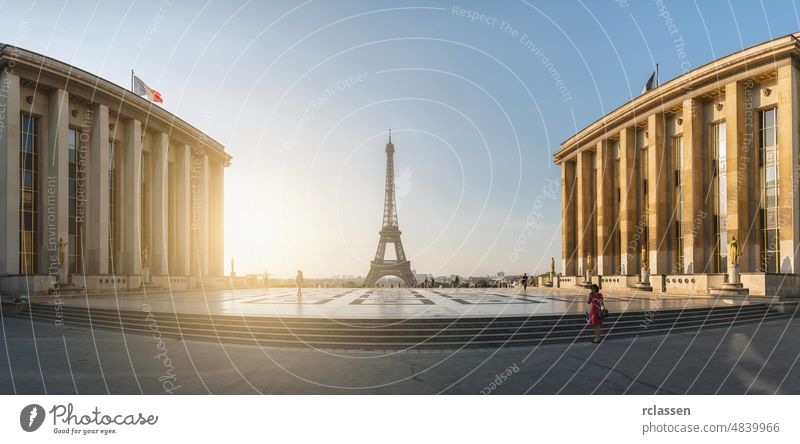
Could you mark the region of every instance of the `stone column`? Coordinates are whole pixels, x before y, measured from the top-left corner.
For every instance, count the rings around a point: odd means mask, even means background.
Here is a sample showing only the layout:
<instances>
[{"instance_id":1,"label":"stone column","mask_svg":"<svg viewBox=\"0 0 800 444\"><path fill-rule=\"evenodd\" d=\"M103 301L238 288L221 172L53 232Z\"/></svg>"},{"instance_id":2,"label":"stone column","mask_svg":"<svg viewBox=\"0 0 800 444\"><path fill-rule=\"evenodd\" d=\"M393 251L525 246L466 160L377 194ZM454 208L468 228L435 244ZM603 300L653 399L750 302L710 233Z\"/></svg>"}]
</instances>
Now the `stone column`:
<instances>
[{"instance_id":1,"label":"stone column","mask_svg":"<svg viewBox=\"0 0 800 444\"><path fill-rule=\"evenodd\" d=\"M726 142L727 214L727 236L729 243L734 235L740 245L741 254L739 259L740 271L753 271L758 252L758 237L760 229L757 222L754 207L750 206L750 191L753 184L753 170L757 167L755 153L753 149L755 115L751 114L747 130L745 126L745 100L752 102L752 83L733 82L725 85L725 94L724 111L726 119ZM719 246L727 251L728 245ZM757 193L751 196L757 200ZM751 133L747 137L744 132Z\"/></svg>"},{"instance_id":2,"label":"stone column","mask_svg":"<svg viewBox=\"0 0 800 444\"><path fill-rule=\"evenodd\" d=\"M578 275L575 267L576 261L576 234L575 230L576 224L576 206L575 179L575 162L570 160L564 160L561 164L561 172L562 240L562 273L565 275Z\"/></svg>"},{"instance_id":3,"label":"stone column","mask_svg":"<svg viewBox=\"0 0 800 444\"><path fill-rule=\"evenodd\" d=\"M91 127L91 137L89 150L88 173L88 206L86 232L87 274L108 274L109 240L109 170L110 166L109 157L109 111L107 106L98 104L92 106L93 121Z\"/></svg>"},{"instance_id":4,"label":"stone column","mask_svg":"<svg viewBox=\"0 0 800 444\"><path fill-rule=\"evenodd\" d=\"M5 110L0 115L0 178L0 206L3 210L3 217L0 217L0 275L15 274L20 274L19 246L20 172L20 81L18 76L4 69L0 75L0 103L5 104ZM44 194L40 190L40 196Z\"/></svg>"},{"instance_id":5,"label":"stone column","mask_svg":"<svg viewBox=\"0 0 800 444\"><path fill-rule=\"evenodd\" d=\"M57 268L58 262L57 246L59 238L68 243L64 250L64 269L68 271L69 252L73 249L81 246L69 244L69 202L68 185L69 179L68 160L69 97L66 91L58 89L49 94L47 142L40 152L44 184L48 184L43 187L40 181L39 196L42 203L40 210L43 217L40 217L40 226L44 227L40 241L43 247L40 251L51 251L48 268Z\"/></svg>"},{"instance_id":6,"label":"stone column","mask_svg":"<svg viewBox=\"0 0 800 444\"><path fill-rule=\"evenodd\" d=\"M597 182L596 199L596 207L597 247L596 274L605 276L615 274L613 256L613 244L615 228L615 217L612 213L613 201L617 191L612 188L613 180L615 157L611 149L611 144L604 140L597 144L596 165Z\"/></svg>"},{"instance_id":7,"label":"stone column","mask_svg":"<svg viewBox=\"0 0 800 444\"><path fill-rule=\"evenodd\" d=\"M639 151L636 146L634 128L626 128L620 131L619 149L620 153L619 169L620 199L620 206L619 223L621 248L620 255L620 274L631 275L638 275L640 266L639 261L641 248L641 244L637 237L637 195L640 185L637 173L639 161Z\"/></svg>"},{"instance_id":8,"label":"stone column","mask_svg":"<svg viewBox=\"0 0 800 444\"><path fill-rule=\"evenodd\" d=\"M168 181L168 159L169 139L167 133L159 133L155 135L152 147L152 182L151 196L152 226L151 230L152 250L150 265L151 273L157 276L168 275L168 244L169 240L168 213L169 208Z\"/></svg>"},{"instance_id":9,"label":"stone column","mask_svg":"<svg viewBox=\"0 0 800 444\"><path fill-rule=\"evenodd\" d=\"M135 276L141 275L142 271L141 254L141 182L142 132L140 120L130 119L126 123L124 144L125 148L124 169L117 174L122 173L124 193L120 195L121 213L125 222L125 229L121 231L123 242L121 254L122 268L125 274Z\"/></svg>"},{"instance_id":10,"label":"stone column","mask_svg":"<svg viewBox=\"0 0 800 444\"><path fill-rule=\"evenodd\" d=\"M203 276L209 276L210 268L210 222L210 205L211 201L210 190L210 169L209 158L207 154L203 153L200 158L202 166L202 172L200 184L200 197L201 201L200 216L200 226L199 237L200 265Z\"/></svg>"},{"instance_id":11,"label":"stone column","mask_svg":"<svg viewBox=\"0 0 800 444\"><path fill-rule=\"evenodd\" d=\"M192 185L191 180L192 158L192 148L188 145L181 145L175 155L175 199L174 203L176 207L175 214L175 259L176 269L171 273L176 275L187 276L192 274L191 264L192 254L191 238L192 228Z\"/></svg>"},{"instance_id":12,"label":"stone column","mask_svg":"<svg viewBox=\"0 0 800 444\"><path fill-rule=\"evenodd\" d=\"M800 269L796 259L798 252L798 228L800 224L800 204L797 181L800 176L800 167L798 163L798 149L800 149L800 139L798 135L798 121L800 117L800 108L798 104L798 69L791 63L778 68L778 82L777 86L778 102L778 150L779 166L778 205L780 268L781 273L799 273Z\"/></svg>"},{"instance_id":13,"label":"stone column","mask_svg":"<svg viewBox=\"0 0 800 444\"><path fill-rule=\"evenodd\" d=\"M683 139L684 149L683 158L684 180L684 219L683 223L684 247L684 273L708 273L708 264L706 254L708 247L706 233L709 216L705 196L709 190L704 186L703 141L703 121L702 104L696 99L692 98L683 101Z\"/></svg>"},{"instance_id":14,"label":"stone column","mask_svg":"<svg viewBox=\"0 0 800 444\"><path fill-rule=\"evenodd\" d=\"M191 235L192 231L191 220L191 205L192 199L191 178L192 158L190 145L183 145L176 154L175 161L176 171L175 169L176 186L174 203L177 207L176 212L176 226L175 230L176 240L176 256L175 260L176 268L171 274L186 276L191 275Z\"/></svg>"},{"instance_id":15,"label":"stone column","mask_svg":"<svg viewBox=\"0 0 800 444\"><path fill-rule=\"evenodd\" d=\"M669 166L668 157L669 149L665 144L664 129L664 117L662 113L656 113L648 116L648 136L647 140L648 148L648 248L651 274L660 274L671 273L668 267L669 255L668 250L670 246L667 193L673 174Z\"/></svg>"},{"instance_id":16,"label":"stone column","mask_svg":"<svg viewBox=\"0 0 800 444\"><path fill-rule=\"evenodd\" d=\"M577 263L582 276L587 276L587 271L586 256L591 253L594 258L595 255L593 238L595 229L593 225L594 205L592 193L593 191L591 182L594 180L594 171L592 167L592 153L585 148L577 153L577 219ZM596 264L595 259L593 264Z\"/></svg>"},{"instance_id":17,"label":"stone column","mask_svg":"<svg viewBox=\"0 0 800 444\"><path fill-rule=\"evenodd\" d=\"M224 165L221 163L213 163L214 172L213 193L213 211L211 216L214 220L212 237L214 246L212 250L214 254L211 256L212 266L212 275L217 276L224 276L225 272L224 243Z\"/></svg>"}]
</instances>

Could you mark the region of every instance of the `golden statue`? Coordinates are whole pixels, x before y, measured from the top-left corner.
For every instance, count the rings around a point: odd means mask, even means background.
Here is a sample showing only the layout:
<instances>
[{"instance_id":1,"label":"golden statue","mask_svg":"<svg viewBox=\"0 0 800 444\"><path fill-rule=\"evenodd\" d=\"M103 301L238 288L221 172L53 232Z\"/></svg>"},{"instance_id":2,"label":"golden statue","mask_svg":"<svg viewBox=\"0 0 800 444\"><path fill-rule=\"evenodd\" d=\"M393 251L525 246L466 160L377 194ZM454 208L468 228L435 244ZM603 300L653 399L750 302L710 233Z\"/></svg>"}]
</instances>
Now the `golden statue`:
<instances>
[{"instance_id":1,"label":"golden statue","mask_svg":"<svg viewBox=\"0 0 800 444\"><path fill-rule=\"evenodd\" d=\"M647 252L645 247L643 246L642 245L641 254L641 265L644 269L648 268Z\"/></svg>"},{"instance_id":2,"label":"golden statue","mask_svg":"<svg viewBox=\"0 0 800 444\"><path fill-rule=\"evenodd\" d=\"M551 274L555 275L555 262L553 257L551 257L551 264L550 268Z\"/></svg>"},{"instance_id":3,"label":"golden statue","mask_svg":"<svg viewBox=\"0 0 800 444\"><path fill-rule=\"evenodd\" d=\"M231 259L231 273L232 275L235 274L234 265L235 267L235 262L233 256Z\"/></svg>"},{"instance_id":4,"label":"golden statue","mask_svg":"<svg viewBox=\"0 0 800 444\"><path fill-rule=\"evenodd\" d=\"M150 255L149 248L145 247L142 252L142 265L145 267L149 267L150 259Z\"/></svg>"},{"instance_id":5,"label":"golden statue","mask_svg":"<svg viewBox=\"0 0 800 444\"><path fill-rule=\"evenodd\" d=\"M59 265L63 265L65 261L65 248L67 244L67 243L63 241L63 238L59 238L58 245L57 243Z\"/></svg>"},{"instance_id":6,"label":"golden statue","mask_svg":"<svg viewBox=\"0 0 800 444\"><path fill-rule=\"evenodd\" d=\"M730 241L729 248L729 259L733 265L737 265L738 263L739 257L741 253L740 251L739 244L735 236L732 236L732 240Z\"/></svg>"},{"instance_id":7,"label":"golden statue","mask_svg":"<svg viewBox=\"0 0 800 444\"><path fill-rule=\"evenodd\" d=\"M592 274L593 267L592 266L592 257L591 253L587 253L586 259L587 267L587 272L590 274Z\"/></svg>"}]
</instances>

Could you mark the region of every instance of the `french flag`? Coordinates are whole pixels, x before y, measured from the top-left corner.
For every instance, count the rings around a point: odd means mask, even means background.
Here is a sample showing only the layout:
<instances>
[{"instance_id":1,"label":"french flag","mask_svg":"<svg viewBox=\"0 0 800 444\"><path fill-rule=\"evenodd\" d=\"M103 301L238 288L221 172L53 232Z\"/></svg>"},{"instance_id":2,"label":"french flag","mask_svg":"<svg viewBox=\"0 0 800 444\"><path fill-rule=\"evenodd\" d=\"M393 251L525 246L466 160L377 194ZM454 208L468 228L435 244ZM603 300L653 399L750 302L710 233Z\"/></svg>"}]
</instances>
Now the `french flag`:
<instances>
[{"instance_id":1,"label":"french flag","mask_svg":"<svg viewBox=\"0 0 800 444\"><path fill-rule=\"evenodd\" d=\"M134 75L133 78L134 82L134 86L133 90L134 94L141 96L147 96L147 98L153 102L159 103L163 103L163 100L160 94L157 90L151 88L141 80L141 79Z\"/></svg>"}]
</instances>

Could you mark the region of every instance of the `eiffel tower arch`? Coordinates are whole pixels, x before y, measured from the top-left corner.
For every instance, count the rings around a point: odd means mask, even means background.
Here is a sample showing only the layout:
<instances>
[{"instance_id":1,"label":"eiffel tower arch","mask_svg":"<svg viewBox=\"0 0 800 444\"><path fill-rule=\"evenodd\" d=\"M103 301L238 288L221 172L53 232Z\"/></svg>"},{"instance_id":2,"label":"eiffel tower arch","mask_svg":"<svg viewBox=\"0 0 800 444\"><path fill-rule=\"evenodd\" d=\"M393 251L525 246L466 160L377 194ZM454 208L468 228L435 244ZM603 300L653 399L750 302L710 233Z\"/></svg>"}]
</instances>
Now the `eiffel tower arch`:
<instances>
[{"instance_id":1,"label":"eiffel tower arch","mask_svg":"<svg viewBox=\"0 0 800 444\"><path fill-rule=\"evenodd\" d=\"M395 149L391 141L391 130L389 130L389 138L386 148L386 166L385 199L383 217L383 222L376 254L364 282L364 286L369 287L374 286L380 278L387 276L394 276L402 279L406 286L413 287L417 284L416 279L411 269L410 262L406 257L403 249L396 208L393 156ZM393 244L395 251L395 260L385 260L387 244Z\"/></svg>"}]
</instances>

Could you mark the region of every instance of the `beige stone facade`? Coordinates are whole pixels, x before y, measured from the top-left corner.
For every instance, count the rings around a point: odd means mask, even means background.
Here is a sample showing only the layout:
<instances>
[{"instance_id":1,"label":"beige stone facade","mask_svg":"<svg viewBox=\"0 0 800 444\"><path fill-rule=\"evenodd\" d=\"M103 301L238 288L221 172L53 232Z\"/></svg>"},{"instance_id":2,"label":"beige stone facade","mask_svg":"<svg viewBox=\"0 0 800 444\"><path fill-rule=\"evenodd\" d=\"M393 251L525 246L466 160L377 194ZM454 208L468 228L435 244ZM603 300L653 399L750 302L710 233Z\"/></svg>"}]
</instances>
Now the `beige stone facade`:
<instances>
[{"instance_id":1,"label":"beige stone facade","mask_svg":"<svg viewBox=\"0 0 800 444\"><path fill-rule=\"evenodd\" d=\"M588 279L609 289L632 290L642 281L642 248L646 259L653 293L711 294L736 278L751 295L796 295L800 293L800 265L797 260L800 237L800 85L800 34L786 36L740 51L677 77L635 98L567 139L553 158L562 171L562 269L564 285L582 285ZM729 255L730 243L735 236L741 253L736 264ZM587 255L595 259L587 270ZM739 278L729 276L735 268Z\"/></svg>"},{"instance_id":2,"label":"beige stone facade","mask_svg":"<svg viewBox=\"0 0 800 444\"><path fill-rule=\"evenodd\" d=\"M0 228L0 291L4 294L38 294L60 286L91 291L137 289L146 284L175 289L204 285L224 284L223 197L224 170L231 160L223 146L176 116L121 87L72 66L20 48L7 45L0 47ZM59 257L59 239L63 240L63 264Z\"/></svg>"}]
</instances>

